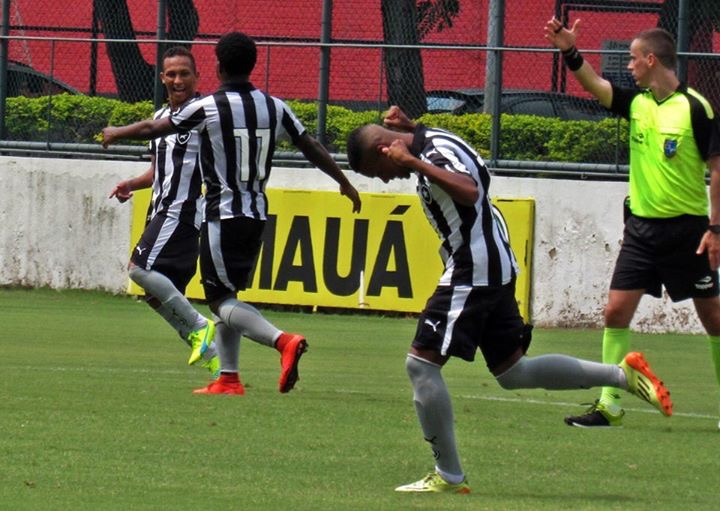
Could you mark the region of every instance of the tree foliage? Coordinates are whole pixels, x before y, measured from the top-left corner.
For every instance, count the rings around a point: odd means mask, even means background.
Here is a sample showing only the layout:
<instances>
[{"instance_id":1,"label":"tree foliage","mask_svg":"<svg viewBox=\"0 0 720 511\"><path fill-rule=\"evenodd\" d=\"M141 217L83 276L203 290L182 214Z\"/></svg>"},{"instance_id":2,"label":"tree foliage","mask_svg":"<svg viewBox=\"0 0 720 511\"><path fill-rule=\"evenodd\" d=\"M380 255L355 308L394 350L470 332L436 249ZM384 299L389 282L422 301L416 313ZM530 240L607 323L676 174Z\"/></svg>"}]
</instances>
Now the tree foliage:
<instances>
[{"instance_id":1,"label":"tree foliage","mask_svg":"<svg viewBox=\"0 0 720 511\"><path fill-rule=\"evenodd\" d=\"M149 63L144 59L137 43L131 42L111 42L106 45L120 100L134 102L153 98L156 69L154 63ZM94 0L104 37L108 39L125 39L129 41L135 41L135 32L130 15L127 0ZM197 33L199 22L198 13L192 0L167 0L168 29L166 35L169 40L185 40L192 41Z\"/></svg>"},{"instance_id":2,"label":"tree foliage","mask_svg":"<svg viewBox=\"0 0 720 511\"><path fill-rule=\"evenodd\" d=\"M442 32L444 29L453 27L453 19L459 15L460 11L460 4L459 0L422 0L417 3L417 16L418 20L417 24L419 39L423 39L427 35L434 32Z\"/></svg>"}]
</instances>

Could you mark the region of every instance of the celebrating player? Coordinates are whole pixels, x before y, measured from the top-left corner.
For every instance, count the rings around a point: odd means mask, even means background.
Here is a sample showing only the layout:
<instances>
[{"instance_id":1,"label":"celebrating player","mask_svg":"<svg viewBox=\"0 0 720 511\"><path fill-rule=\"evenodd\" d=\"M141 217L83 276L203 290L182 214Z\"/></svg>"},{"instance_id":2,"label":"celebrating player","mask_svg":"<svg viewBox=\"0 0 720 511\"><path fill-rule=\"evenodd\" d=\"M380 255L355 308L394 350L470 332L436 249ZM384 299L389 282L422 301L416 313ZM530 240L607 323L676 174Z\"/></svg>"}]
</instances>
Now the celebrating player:
<instances>
[{"instance_id":1,"label":"celebrating player","mask_svg":"<svg viewBox=\"0 0 720 511\"><path fill-rule=\"evenodd\" d=\"M646 400L666 415L672 415L672 405L668 391L652 372L640 353L630 353L617 365L601 364L556 354L531 357L525 355L531 340L531 326L525 324L519 313L515 296L516 260L489 197L490 175L481 157L463 140L452 133L413 123L396 107L392 107L384 122L396 131L376 125L366 125L355 130L349 135L347 148L350 166L360 174L385 181L416 176L418 193L428 219L440 237L445 270L419 318L415 336L406 359L406 368L412 384L417 415L426 441L430 443L436 463L435 470L419 481L395 489L401 492L447 492L466 493L470 491L456 448L451 400L440 370L451 356L473 362L477 349L481 351L488 368L503 388L577 389L605 385L618 386Z\"/></svg>"},{"instance_id":2,"label":"celebrating player","mask_svg":"<svg viewBox=\"0 0 720 511\"><path fill-rule=\"evenodd\" d=\"M118 183L109 195L121 202L127 201L136 190L152 187L153 191L148 214L148 222L139 242L133 251L129 265L129 277L145 290L145 301L169 323L186 343L192 347L192 339L209 331L210 323L190 305L183 295L187 285L196 271L199 248L198 240L202 213L201 178L198 159L199 137L196 130L183 134L173 134L151 140L151 165L145 173ZM177 46L168 49L163 56L163 71L159 74L168 95L168 105L157 111L153 118L158 119L174 115L187 104L197 99L196 90L199 76L192 53L186 47ZM219 364L214 345L203 354L203 364L215 378L219 373Z\"/></svg>"},{"instance_id":3,"label":"celebrating player","mask_svg":"<svg viewBox=\"0 0 720 511\"><path fill-rule=\"evenodd\" d=\"M223 325L238 335L244 335L264 345L275 347L281 354L281 373L278 384L280 392L290 392L298 379L298 363L308 344L303 336L283 332L269 322L253 307L236 299L237 292L244 289L260 248L261 236L267 216L267 199L264 189L270 174L272 159L278 138L286 134L309 160L340 184L340 192L351 200L354 212L360 209L359 195L324 147L309 135L289 107L282 101L255 88L248 79L257 59L256 45L251 38L239 31L222 36L215 49L218 75L223 84L216 93L189 104L175 116L137 123L123 127L108 127L103 130L104 146L124 138L144 139L197 130L200 135L201 168L207 188L204 220L201 230L200 262L203 288L211 309ZM239 339L225 337L219 328L216 342L221 364L221 375L217 380L195 392L243 394L244 390L238 375ZM195 344L190 362L198 361L208 347L208 342L202 341Z\"/></svg>"}]
</instances>

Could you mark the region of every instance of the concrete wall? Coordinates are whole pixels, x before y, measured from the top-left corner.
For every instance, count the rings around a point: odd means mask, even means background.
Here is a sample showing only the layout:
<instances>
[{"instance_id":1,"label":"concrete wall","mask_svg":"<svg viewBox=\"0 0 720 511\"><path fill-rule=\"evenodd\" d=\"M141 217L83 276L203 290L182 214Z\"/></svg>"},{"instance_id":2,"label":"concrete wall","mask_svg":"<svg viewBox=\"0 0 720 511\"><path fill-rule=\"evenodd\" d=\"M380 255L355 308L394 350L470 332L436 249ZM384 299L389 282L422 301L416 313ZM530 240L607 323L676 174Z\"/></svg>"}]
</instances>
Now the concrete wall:
<instances>
[{"instance_id":1,"label":"concrete wall","mask_svg":"<svg viewBox=\"0 0 720 511\"><path fill-rule=\"evenodd\" d=\"M0 280L0 285L18 285L36 287L99 289L122 293L127 283L126 267L129 250L131 208L129 203L123 205L107 198L115 183L124 178L147 169L148 163L118 163L106 161L88 161L73 159L52 159L0 157Z\"/></svg>"},{"instance_id":2,"label":"concrete wall","mask_svg":"<svg viewBox=\"0 0 720 511\"><path fill-rule=\"evenodd\" d=\"M7 157L0 158L0 284L38 287L99 289L120 293L125 291L127 280L125 269L130 247L130 206L106 198L117 181L144 172L148 163ZM510 198L531 197L536 200L536 215L531 308L534 323L539 326L600 326L609 280L622 235L622 201L626 193L627 183L551 180L495 177L490 189L493 196ZM703 332L690 301L672 305L667 298L657 300L648 296L643 300L633 325L633 329L649 332ZM335 183L316 169L275 168L268 186L279 188L337 190ZM388 184L349 173L350 180L362 192L414 193L414 180L396 180Z\"/></svg>"}]
</instances>

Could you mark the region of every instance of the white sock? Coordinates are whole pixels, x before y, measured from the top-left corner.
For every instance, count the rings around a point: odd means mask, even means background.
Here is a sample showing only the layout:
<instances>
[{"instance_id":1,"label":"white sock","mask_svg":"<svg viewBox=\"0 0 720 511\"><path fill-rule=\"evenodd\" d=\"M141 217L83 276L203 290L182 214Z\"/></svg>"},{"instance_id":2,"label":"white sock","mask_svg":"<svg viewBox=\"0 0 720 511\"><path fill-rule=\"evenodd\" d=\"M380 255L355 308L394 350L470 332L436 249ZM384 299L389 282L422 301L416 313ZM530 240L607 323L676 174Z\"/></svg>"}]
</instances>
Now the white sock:
<instances>
[{"instance_id":1,"label":"white sock","mask_svg":"<svg viewBox=\"0 0 720 511\"><path fill-rule=\"evenodd\" d=\"M627 388L626 378L623 370L618 365L605 364L579 359L565 355L551 354L534 357L522 356L511 368L495 378L504 389L535 388L542 388L550 390L583 389L602 386L608 386L622 388Z\"/></svg>"},{"instance_id":2,"label":"white sock","mask_svg":"<svg viewBox=\"0 0 720 511\"><path fill-rule=\"evenodd\" d=\"M464 475L457 451L454 433L454 420L451 401L447 388L441 373L441 366L409 354L406 359L406 368L414 390L414 401L418 418L422 428L425 440L430 443L436 463L436 470L445 480L454 484L463 480Z\"/></svg>"},{"instance_id":3,"label":"white sock","mask_svg":"<svg viewBox=\"0 0 720 511\"><path fill-rule=\"evenodd\" d=\"M219 317L214 317L216 330L215 338L211 347L215 346L220 360L220 368L221 372L239 372L239 364L240 342L241 334L232 328L228 327Z\"/></svg>"},{"instance_id":4,"label":"white sock","mask_svg":"<svg viewBox=\"0 0 720 511\"><path fill-rule=\"evenodd\" d=\"M239 332L254 341L267 346L273 347L276 340L282 332L264 318L259 311L250 305L233 298L229 298L219 305L217 314L226 325Z\"/></svg>"},{"instance_id":5,"label":"white sock","mask_svg":"<svg viewBox=\"0 0 720 511\"><path fill-rule=\"evenodd\" d=\"M190 332L206 326L207 321L190 303L184 295L177 290L171 280L164 275L156 271L150 271L134 266L129 271L130 278L160 302L160 306L155 309L185 341Z\"/></svg>"}]
</instances>

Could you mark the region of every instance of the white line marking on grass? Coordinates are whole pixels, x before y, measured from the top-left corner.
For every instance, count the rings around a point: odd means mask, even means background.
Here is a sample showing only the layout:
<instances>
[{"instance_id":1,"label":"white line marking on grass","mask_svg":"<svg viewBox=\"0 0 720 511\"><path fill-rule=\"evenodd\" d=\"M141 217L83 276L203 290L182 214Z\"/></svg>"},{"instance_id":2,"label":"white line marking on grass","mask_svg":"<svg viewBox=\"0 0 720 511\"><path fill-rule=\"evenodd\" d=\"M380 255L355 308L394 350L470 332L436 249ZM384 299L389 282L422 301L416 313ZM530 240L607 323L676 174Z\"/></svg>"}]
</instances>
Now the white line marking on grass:
<instances>
[{"instance_id":1,"label":"white line marking on grass","mask_svg":"<svg viewBox=\"0 0 720 511\"><path fill-rule=\"evenodd\" d=\"M45 370L61 372L78 372L129 373L174 375L185 374L187 371L170 369L156 370L138 368L126 369L74 367L53 367L43 369ZM578 403L574 403L558 401L546 401L530 398L470 395L465 394L457 396L464 399L528 404L559 407L571 407L584 406ZM697 419L718 419L715 415L702 414L689 412L674 412L673 416ZM364 391L355 389L337 388L332 391L337 394L356 395L372 395L372 392ZM653 414L657 414L657 411L645 408L632 408L626 407L625 410L635 412Z\"/></svg>"},{"instance_id":2,"label":"white line marking on grass","mask_svg":"<svg viewBox=\"0 0 720 511\"><path fill-rule=\"evenodd\" d=\"M517 403L534 404L546 406L568 407L569 406L584 406L577 403L573 403L556 401L545 401L528 398L507 398L495 396L460 395L459 397L466 399ZM716 419L717 417L712 415L684 412L673 412L673 416L703 419ZM658 414L657 410L623 407L627 411L653 414Z\"/></svg>"},{"instance_id":3,"label":"white line marking on grass","mask_svg":"<svg viewBox=\"0 0 720 511\"><path fill-rule=\"evenodd\" d=\"M107 373L120 373L161 374L183 374L186 372L181 370L154 369L132 368L128 369L122 368L108 368L96 366L97 367L57 367L43 368L43 371L68 372L84 372ZM25 366L28 369L36 369L36 367Z\"/></svg>"}]
</instances>

